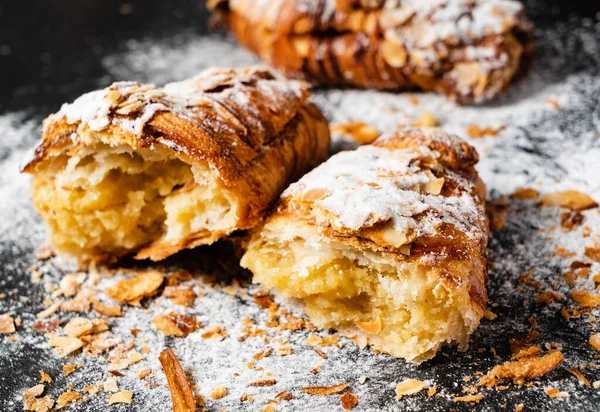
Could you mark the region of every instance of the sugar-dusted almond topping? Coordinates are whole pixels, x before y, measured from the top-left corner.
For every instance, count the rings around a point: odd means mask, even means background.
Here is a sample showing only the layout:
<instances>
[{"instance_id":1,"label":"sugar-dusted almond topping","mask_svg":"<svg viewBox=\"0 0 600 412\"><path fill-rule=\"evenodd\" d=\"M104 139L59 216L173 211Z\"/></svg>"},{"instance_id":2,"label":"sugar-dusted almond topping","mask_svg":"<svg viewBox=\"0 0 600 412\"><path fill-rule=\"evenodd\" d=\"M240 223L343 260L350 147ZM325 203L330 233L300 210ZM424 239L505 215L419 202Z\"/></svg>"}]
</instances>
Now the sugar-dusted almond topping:
<instances>
[{"instance_id":1,"label":"sugar-dusted almond topping","mask_svg":"<svg viewBox=\"0 0 600 412\"><path fill-rule=\"evenodd\" d=\"M213 338L218 340L222 340L226 338L228 335L224 327L220 325L214 325L200 336L204 339L209 339Z\"/></svg>"},{"instance_id":2,"label":"sugar-dusted almond topping","mask_svg":"<svg viewBox=\"0 0 600 412\"><path fill-rule=\"evenodd\" d=\"M380 333L382 329L382 322L379 316L375 320L371 321L356 322L356 326L363 331L369 334L376 335Z\"/></svg>"},{"instance_id":3,"label":"sugar-dusted almond topping","mask_svg":"<svg viewBox=\"0 0 600 412\"><path fill-rule=\"evenodd\" d=\"M478 386L484 386L493 387L497 384L499 380L512 380L514 383L522 385L525 381L537 378L555 369L564 359L562 353L558 351L554 351L542 356L531 356L522 358L516 361L510 361L496 366L479 380Z\"/></svg>"},{"instance_id":4,"label":"sugar-dusted almond topping","mask_svg":"<svg viewBox=\"0 0 600 412\"><path fill-rule=\"evenodd\" d=\"M23 409L27 411L46 412L51 409L54 405L54 401L51 395L48 395L42 398L38 398L44 393L45 387L42 383L29 389L23 393Z\"/></svg>"},{"instance_id":5,"label":"sugar-dusted almond topping","mask_svg":"<svg viewBox=\"0 0 600 412\"><path fill-rule=\"evenodd\" d=\"M278 380L274 379L260 379L249 382L247 385L249 387L257 387L272 386L276 384Z\"/></svg>"},{"instance_id":6,"label":"sugar-dusted almond topping","mask_svg":"<svg viewBox=\"0 0 600 412\"><path fill-rule=\"evenodd\" d=\"M170 299L173 304L186 307L191 307L196 299L196 295L192 287L176 286L168 286L163 290L162 296Z\"/></svg>"},{"instance_id":7,"label":"sugar-dusted almond topping","mask_svg":"<svg viewBox=\"0 0 600 412\"><path fill-rule=\"evenodd\" d=\"M111 395L108 399L110 405L123 403L126 404L130 404L132 401L133 393L129 391L121 391Z\"/></svg>"},{"instance_id":8,"label":"sugar-dusted almond topping","mask_svg":"<svg viewBox=\"0 0 600 412\"><path fill-rule=\"evenodd\" d=\"M275 399L280 400L289 400L294 399L294 395L290 394L288 390L284 390L276 395L275 398Z\"/></svg>"},{"instance_id":9,"label":"sugar-dusted almond topping","mask_svg":"<svg viewBox=\"0 0 600 412\"><path fill-rule=\"evenodd\" d=\"M578 368L569 368L568 371L570 373L576 377L581 385L587 386L591 386L591 384L589 381Z\"/></svg>"},{"instance_id":10,"label":"sugar-dusted almond topping","mask_svg":"<svg viewBox=\"0 0 600 412\"><path fill-rule=\"evenodd\" d=\"M597 307L600 303L600 294L598 294L584 290L572 290L571 293L571 297L583 308L592 308Z\"/></svg>"},{"instance_id":11,"label":"sugar-dusted almond topping","mask_svg":"<svg viewBox=\"0 0 600 412\"><path fill-rule=\"evenodd\" d=\"M42 395L45 389L45 385L41 384L38 384L28 389L23 395L25 397L38 397Z\"/></svg>"},{"instance_id":12,"label":"sugar-dusted almond topping","mask_svg":"<svg viewBox=\"0 0 600 412\"><path fill-rule=\"evenodd\" d=\"M396 399L399 400L404 396L412 395L417 393L424 389L428 386L426 382L421 381L413 379L407 379L397 384L395 389L396 395Z\"/></svg>"},{"instance_id":13,"label":"sugar-dusted almond topping","mask_svg":"<svg viewBox=\"0 0 600 412\"><path fill-rule=\"evenodd\" d=\"M348 392L346 393L345 393L340 397L340 401L342 406L345 410L350 410L356 407L358 403L358 396L355 394Z\"/></svg>"},{"instance_id":14,"label":"sugar-dusted almond topping","mask_svg":"<svg viewBox=\"0 0 600 412\"><path fill-rule=\"evenodd\" d=\"M225 386L221 385L217 385L213 390L211 393L211 398L215 399L219 399L224 397L228 394L228 390Z\"/></svg>"},{"instance_id":15,"label":"sugar-dusted almond topping","mask_svg":"<svg viewBox=\"0 0 600 412\"><path fill-rule=\"evenodd\" d=\"M122 308L118 305L106 305L98 301L94 301L93 306L95 312L102 316L109 317L122 317Z\"/></svg>"},{"instance_id":16,"label":"sugar-dusted almond topping","mask_svg":"<svg viewBox=\"0 0 600 412\"><path fill-rule=\"evenodd\" d=\"M329 337L322 338L317 335L311 335L306 339L305 344L312 347L317 346L325 347L328 346L337 345L339 341L339 336L335 335L327 336Z\"/></svg>"},{"instance_id":17,"label":"sugar-dusted almond topping","mask_svg":"<svg viewBox=\"0 0 600 412\"><path fill-rule=\"evenodd\" d=\"M600 333L594 333L596 334L592 334L589 339L589 344L592 348L598 352L600 352Z\"/></svg>"},{"instance_id":18,"label":"sugar-dusted almond topping","mask_svg":"<svg viewBox=\"0 0 600 412\"><path fill-rule=\"evenodd\" d=\"M67 336L74 337L81 337L81 336L93 334L105 331L108 329L108 324L106 320L102 319L89 319L78 317L72 319L64 326L63 331Z\"/></svg>"},{"instance_id":19,"label":"sugar-dusted almond topping","mask_svg":"<svg viewBox=\"0 0 600 412\"><path fill-rule=\"evenodd\" d=\"M70 363L66 363L68 364L63 365L63 376L66 377L70 375L76 371L78 369L77 366Z\"/></svg>"},{"instance_id":20,"label":"sugar-dusted almond topping","mask_svg":"<svg viewBox=\"0 0 600 412\"><path fill-rule=\"evenodd\" d=\"M136 371L136 375L138 379L143 379L147 377L151 374L152 370L148 368L143 368L145 369L139 369Z\"/></svg>"},{"instance_id":21,"label":"sugar-dusted almond topping","mask_svg":"<svg viewBox=\"0 0 600 412\"><path fill-rule=\"evenodd\" d=\"M49 375L44 371L40 369L39 371L40 375L40 383L49 383L53 382L53 380L50 375Z\"/></svg>"},{"instance_id":22,"label":"sugar-dusted almond topping","mask_svg":"<svg viewBox=\"0 0 600 412\"><path fill-rule=\"evenodd\" d=\"M564 398L568 397L568 393L560 391L558 388L550 387L548 388L544 388L544 391L548 397L553 398Z\"/></svg>"},{"instance_id":23,"label":"sugar-dusted almond topping","mask_svg":"<svg viewBox=\"0 0 600 412\"><path fill-rule=\"evenodd\" d=\"M545 206L558 206L575 210L584 210L597 207L598 205L589 195L575 190L567 190L562 192L546 194L541 199L541 204Z\"/></svg>"},{"instance_id":24,"label":"sugar-dusted almond topping","mask_svg":"<svg viewBox=\"0 0 600 412\"><path fill-rule=\"evenodd\" d=\"M76 401L82 398L83 397L80 393L69 390L70 391L64 392L58 397L56 404L56 409L61 409L65 407L71 403Z\"/></svg>"},{"instance_id":25,"label":"sugar-dusted almond topping","mask_svg":"<svg viewBox=\"0 0 600 412\"><path fill-rule=\"evenodd\" d=\"M336 385L330 386L321 386L307 387L301 388L302 392L312 395L330 395L339 393L344 391L348 386L346 383L341 383Z\"/></svg>"},{"instance_id":26,"label":"sugar-dusted almond topping","mask_svg":"<svg viewBox=\"0 0 600 412\"><path fill-rule=\"evenodd\" d=\"M170 392L172 403L172 408L173 412L193 412L196 408L196 403L193 391L190 383L186 378L185 373L172 349L168 349L160 353L159 360L163 368L167 380L167 384Z\"/></svg>"},{"instance_id":27,"label":"sugar-dusted almond topping","mask_svg":"<svg viewBox=\"0 0 600 412\"><path fill-rule=\"evenodd\" d=\"M152 321L153 326L159 331L168 336L186 337L187 336L201 327L201 325L195 316L187 316L172 312L166 315L157 315Z\"/></svg>"},{"instance_id":28,"label":"sugar-dusted almond topping","mask_svg":"<svg viewBox=\"0 0 600 412\"><path fill-rule=\"evenodd\" d=\"M535 199L538 197L538 193L535 189L531 188L520 188L516 190L510 195L511 198L516 199Z\"/></svg>"},{"instance_id":29,"label":"sugar-dusted almond topping","mask_svg":"<svg viewBox=\"0 0 600 412\"><path fill-rule=\"evenodd\" d=\"M82 348L84 344L83 341L75 337L64 336L60 336L51 338L48 342L49 347L54 348L54 352L60 356L64 357Z\"/></svg>"},{"instance_id":30,"label":"sugar-dusted almond topping","mask_svg":"<svg viewBox=\"0 0 600 412\"><path fill-rule=\"evenodd\" d=\"M8 314L3 314L1 315L0 316L0 334L7 334L14 333L16 329L15 330L15 325L14 321L10 315Z\"/></svg>"},{"instance_id":31,"label":"sugar-dusted almond topping","mask_svg":"<svg viewBox=\"0 0 600 412\"><path fill-rule=\"evenodd\" d=\"M600 246L596 246L598 247L586 247L584 251L584 255L589 258L597 262L600 262Z\"/></svg>"},{"instance_id":32,"label":"sugar-dusted almond topping","mask_svg":"<svg viewBox=\"0 0 600 412\"><path fill-rule=\"evenodd\" d=\"M105 380L102 384L104 391L109 392L115 393L119 391L118 383L116 379L113 377L111 377Z\"/></svg>"},{"instance_id":33,"label":"sugar-dusted almond topping","mask_svg":"<svg viewBox=\"0 0 600 412\"><path fill-rule=\"evenodd\" d=\"M465 403L476 403L480 402L483 398L484 396L481 394L476 394L474 395L470 395L458 397L454 397L453 400L454 403L464 402Z\"/></svg>"},{"instance_id":34,"label":"sugar-dusted almond topping","mask_svg":"<svg viewBox=\"0 0 600 412\"><path fill-rule=\"evenodd\" d=\"M345 123L332 125L330 129L333 134L338 134L349 137L358 143L363 144L370 144L380 135L379 131L367 123L355 121Z\"/></svg>"},{"instance_id":35,"label":"sugar-dusted almond topping","mask_svg":"<svg viewBox=\"0 0 600 412\"><path fill-rule=\"evenodd\" d=\"M106 290L106 293L111 297L119 302L139 306L142 298L154 295L163 282L164 278L163 274L156 271L148 271L131 278L122 280L112 287Z\"/></svg>"}]
</instances>

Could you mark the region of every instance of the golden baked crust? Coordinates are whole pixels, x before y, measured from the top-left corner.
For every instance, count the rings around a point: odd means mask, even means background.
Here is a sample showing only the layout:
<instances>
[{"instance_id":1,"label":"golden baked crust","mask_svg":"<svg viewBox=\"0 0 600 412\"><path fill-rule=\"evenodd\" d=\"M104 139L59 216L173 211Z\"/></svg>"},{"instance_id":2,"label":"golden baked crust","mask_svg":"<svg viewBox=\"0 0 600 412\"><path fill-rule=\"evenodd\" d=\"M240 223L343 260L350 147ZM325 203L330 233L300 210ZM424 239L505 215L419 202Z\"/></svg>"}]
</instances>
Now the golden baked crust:
<instances>
[{"instance_id":1,"label":"golden baked crust","mask_svg":"<svg viewBox=\"0 0 600 412\"><path fill-rule=\"evenodd\" d=\"M84 95L45 120L42 141L23 170L34 175L33 194L34 203L50 227L53 242L59 251L76 257L81 261L110 260L135 251L138 258L162 259L182 249L210 243L238 229L250 229L259 222L288 184L326 158L329 142L329 134L326 120L318 109L308 101L309 94L304 84L282 80L269 70L258 68L210 70L188 80L159 87L132 82L119 82L105 89Z\"/></svg>"},{"instance_id":2,"label":"golden baked crust","mask_svg":"<svg viewBox=\"0 0 600 412\"><path fill-rule=\"evenodd\" d=\"M507 88L513 80L528 67L532 49L531 26L524 16L523 7L519 2L511 0L439 0L422 2L418 0L282 0L257 2L248 0L212 0L208 4L224 21L239 42L289 77L305 79L316 85L347 85L383 89L398 89L417 88L439 92L461 103L480 102L494 97Z\"/></svg>"},{"instance_id":3,"label":"golden baked crust","mask_svg":"<svg viewBox=\"0 0 600 412\"><path fill-rule=\"evenodd\" d=\"M253 272L255 281L276 290L285 297L300 300L314 324L323 328L334 328L379 350L417 362L431 358L443 344L455 342L464 346L479 323L487 300L486 290L488 222L485 213L485 188L474 168L479 156L469 144L438 129L403 128L379 138L373 144L337 154L293 184L282 194L279 206L263 225L255 229L241 264Z\"/></svg>"}]
</instances>

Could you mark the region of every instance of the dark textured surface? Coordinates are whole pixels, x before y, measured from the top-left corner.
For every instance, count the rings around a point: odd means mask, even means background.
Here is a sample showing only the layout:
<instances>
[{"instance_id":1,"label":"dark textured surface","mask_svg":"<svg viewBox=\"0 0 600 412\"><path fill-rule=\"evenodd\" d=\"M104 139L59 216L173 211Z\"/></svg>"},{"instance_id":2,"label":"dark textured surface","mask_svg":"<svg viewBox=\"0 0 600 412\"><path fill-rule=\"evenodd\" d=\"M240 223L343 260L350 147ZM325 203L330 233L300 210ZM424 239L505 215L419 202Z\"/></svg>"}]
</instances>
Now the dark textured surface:
<instances>
[{"instance_id":1,"label":"dark textured surface","mask_svg":"<svg viewBox=\"0 0 600 412\"><path fill-rule=\"evenodd\" d=\"M528 285L517 289L517 277L523 271L536 267L535 279L540 281L544 290L558 280L558 292L568 297L568 290L559 274L566 272L565 262L552 256L555 247L538 228L558 225L559 210L537 208L533 202L512 200L505 228L494 233L490 245L493 266L488 287L493 311L501 316L493 321L483 321L466 354L447 349L431 362L415 367L389 357L372 355L347 343L344 350L332 353L319 381L331 383L368 374L370 385L352 384L353 391L359 394L359 410L444 410L457 409L514 410L514 404L523 403L527 410L597 410L600 400L600 390L579 386L566 368L594 360L594 353L587 343L592 324L587 317L566 322L560 314L560 304L536 305L537 289ZM32 145L37 139L37 127L42 118L79 94L116 79L115 71L107 70L101 61L106 55L127 50L125 40L133 38L157 40L181 33L203 34L207 27L206 11L198 1L135 1L132 14L120 14L118 1L55 1L43 0L34 5L23 2L0 3L0 114L20 111L21 115L13 118L12 129L32 132L10 145L0 145L0 163L10 158L12 153ZM559 181L570 179L598 192L600 188L600 177L596 175L573 176L558 159L564 153L580 154L600 146L594 135L600 126L597 43L600 39L595 1L528 1L529 13L538 28L538 77L548 84L569 84L578 100L561 112L547 114L509 131L514 137L495 144L487 158L495 177L491 188L498 189L497 179L526 176L544 167L546 177ZM508 339L527 334L529 316L535 316L541 336L539 343L562 343L566 363L530 388L511 386L506 391L484 390L484 400L475 406L455 405L449 399L460 394L464 376L487 370L500 362L489 353L493 346L503 361L510 357ZM43 228L28 204L23 206L28 213L15 216L0 214L0 292L8 295L0 301L0 313L10 311L21 316L28 327L42 308L43 288L29 282L30 272L22 264L35 262L35 253L43 238ZM39 335L35 339L22 332L19 343L10 343L0 336L0 411L22 410L18 394L36 383L39 368L54 376L60 376L63 363L48 350ZM399 403L394 400L392 383L408 377L433 380L445 396L429 399L422 395ZM308 398L299 395L298 399L279 407L283 410L341 409L336 397ZM168 410L170 406L163 386L155 396L139 396L131 407L121 406L110 410ZM208 387L215 384L210 366L219 365L210 353L199 350L198 360L184 368L198 367L192 374ZM94 361L86 361L86 372L76 376L78 387L83 382L95 382L95 374L106 368ZM526 81L519 92L512 92L488 106L514 104L524 92L536 92ZM237 402L239 393L209 409L245 410L248 405ZM566 400L549 399L542 389L548 385L567 390L571 396ZM105 410L106 405L101 394L95 401L78 405L70 410ZM516 170L503 153L513 153L531 163ZM600 228L597 210L585 212L587 223L597 232ZM251 299L237 300L235 307L242 314L247 309L254 314ZM541 38L548 30L565 26L559 39ZM306 335L299 333L291 337L299 356L303 354L301 342ZM590 381L600 380L599 370L587 368L584 373ZM568 245L590 244L569 233ZM322 93L320 102L336 103L335 98ZM62 381L51 393L58 394L66 388ZM313 382L303 375L296 387ZM239 352L220 354L226 357L241 357ZM582 32L575 36L570 29L582 26ZM242 351L243 347L231 344L224 347ZM265 404L256 404L247 409L260 410ZM257 351L251 347L245 351L251 355ZM60 273L57 268L49 268L49 273ZM506 194L492 192L493 198ZM190 350L178 343L180 351ZM599 273L597 263L591 272ZM207 302L221 298L209 296ZM175 344L161 341L159 346ZM565 305L575 307L570 300Z\"/></svg>"}]
</instances>

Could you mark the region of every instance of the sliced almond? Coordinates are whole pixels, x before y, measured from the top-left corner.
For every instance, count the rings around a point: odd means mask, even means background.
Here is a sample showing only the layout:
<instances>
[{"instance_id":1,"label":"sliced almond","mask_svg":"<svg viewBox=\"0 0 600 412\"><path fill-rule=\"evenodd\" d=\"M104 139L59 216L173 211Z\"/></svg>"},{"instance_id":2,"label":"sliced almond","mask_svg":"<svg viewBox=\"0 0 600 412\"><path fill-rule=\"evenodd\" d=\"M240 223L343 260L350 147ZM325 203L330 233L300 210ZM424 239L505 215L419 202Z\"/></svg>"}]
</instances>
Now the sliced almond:
<instances>
[{"instance_id":1,"label":"sliced almond","mask_svg":"<svg viewBox=\"0 0 600 412\"><path fill-rule=\"evenodd\" d=\"M525 357L513 362L505 362L504 364L496 366L486 375L480 379L478 386L486 386L491 387L495 386L498 380L511 380L517 384L522 384L527 380L535 379L555 369L564 359L562 353L558 351L554 351L543 356L535 356Z\"/></svg>"},{"instance_id":2,"label":"sliced almond","mask_svg":"<svg viewBox=\"0 0 600 412\"><path fill-rule=\"evenodd\" d=\"M442 177L440 177L433 180L432 180L425 185L423 189L426 193L433 195L438 195L440 194L442 189L445 182L445 179Z\"/></svg>"},{"instance_id":3,"label":"sliced almond","mask_svg":"<svg viewBox=\"0 0 600 412\"><path fill-rule=\"evenodd\" d=\"M330 386L318 386L301 388L302 392L312 395L330 395L342 392L346 389L348 385L344 383L339 383L341 384Z\"/></svg>"},{"instance_id":4,"label":"sliced almond","mask_svg":"<svg viewBox=\"0 0 600 412\"><path fill-rule=\"evenodd\" d=\"M71 337L78 337L97 333L105 331L108 329L108 323L103 319L89 319L79 317L71 319L64 327L62 332Z\"/></svg>"},{"instance_id":5,"label":"sliced almond","mask_svg":"<svg viewBox=\"0 0 600 412\"><path fill-rule=\"evenodd\" d=\"M483 399L483 395L481 394L477 394L475 395L470 395L459 397L457 397L453 398L453 402L456 403L462 402L467 403L477 403Z\"/></svg>"},{"instance_id":6,"label":"sliced almond","mask_svg":"<svg viewBox=\"0 0 600 412\"><path fill-rule=\"evenodd\" d=\"M55 353L62 357L65 357L83 347L83 341L75 337L62 336L52 338L48 341L48 345L53 348Z\"/></svg>"},{"instance_id":7,"label":"sliced almond","mask_svg":"<svg viewBox=\"0 0 600 412\"><path fill-rule=\"evenodd\" d=\"M125 404L131 404L133 395L133 393L129 391L121 391L111 395L108 399L110 405L122 403Z\"/></svg>"},{"instance_id":8,"label":"sliced almond","mask_svg":"<svg viewBox=\"0 0 600 412\"><path fill-rule=\"evenodd\" d=\"M71 391L70 390L62 393L57 400L56 405L56 409L61 409L65 407L71 403L76 401L82 398L83 397L80 393Z\"/></svg>"},{"instance_id":9,"label":"sliced almond","mask_svg":"<svg viewBox=\"0 0 600 412\"><path fill-rule=\"evenodd\" d=\"M598 294L584 290L572 290L571 293L571 297L583 308L594 308L600 305L600 294Z\"/></svg>"},{"instance_id":10,"label":"sliced almond","mask_svg":"<svg viewBox=\"0 0 600 412\"><path fill-rule=\"evenodd\" d=\"M598 205L589 195L575 190L567 190L562 192L546 194L541 199L541 204L544 206L557 206L577 210L584 210L597 207Z\"/></svg>"},{"instance_id":11,"label":"sliced almond","mask_svg":"<svg viewBox=\"0 0 600 412\"><path fill-rule=\"evenodd\" d=\"M164 370L171 396L173 412L193 412L196 408L196 404L194 394L191 386L185 375L184 371L172 349L168 349L160 353L159 360Z\"/></svg>"},{"instance_id":12,"label":"sliced almond","mask_svg":"<svg viewBox=\"0 0 600 412\"><path fill-rule=\"evenodd\" d=\"M0 316L0 334L7 334L14 333L16 329L15 330L15 325L13 320L11 316L7 314L3 314L1 315Z\"/></svg>"},{"instance_id":13,"label":"sliced almond","mask_svg":"<svg viewBox=\"0 0 600 412\"><path fill-rule=\"evenodd\" d=\"M257 387L272 386L276 384L278 380L274 379L260 379L248 383L247 386L250 387Z\"/></svg>"},{"instance_id":14,"label":"sliced almond","mask_svg":"<svg viewBox=\"0 0 600 412\"><path fill-rule=\"evenodd\" d=\"M399 400L404 396L412 395L417 393L428 387L427 383L418 380L412 379L407 379L397 384L395 389L396 395L396 399Z\"/></svg>"},{"instance_id":15,"label":"sliced almond","mask_svg":"<svg viewBox=\"0 0 600 412\"><path fill-rule=\"evenodd\" d=\"M381 46L381 50L382 56L385 61L389 65L394 68L400 68L406 65L407 59L407 54L404 46L400 43L388 40L384 40Z\"/></svg>"},{"instance_id":16,"label":"sliced almond","mask_svg":"<svg viewBox=\"0 0 600 412\"><path fill-rule=\"evenodd\" d=\"M106 290L106 293L111 297L119 302L139 306L142 298L154 295L161 285L165 277L160 273L156 271L148 271L129 279L122 280L112 287Z\"/></svg>"},{"instance_id":17,"label":"sliced almond","mask_svg":"<svg viewBox=\"0 0 600 412\"><path fill-rule=\"evenodd\" d=\"M596 334L592 334L589 339L589 344L592 348L598 352L600 352L600 333L594 333Z\"/></svg>"},{"instance_id":18,"label":"sliced almond","mask_svg":"<svg viewBox=\"0 0 600 412\"><path fill-rule=\"evenodd\" d=\"M172 312L166 315L157 315L152 321L153 326L159 331L168 336L173 336L184 337L188 335L201 327L195 316L190 316L182 315Z\"/></svg>"}]
</instances>

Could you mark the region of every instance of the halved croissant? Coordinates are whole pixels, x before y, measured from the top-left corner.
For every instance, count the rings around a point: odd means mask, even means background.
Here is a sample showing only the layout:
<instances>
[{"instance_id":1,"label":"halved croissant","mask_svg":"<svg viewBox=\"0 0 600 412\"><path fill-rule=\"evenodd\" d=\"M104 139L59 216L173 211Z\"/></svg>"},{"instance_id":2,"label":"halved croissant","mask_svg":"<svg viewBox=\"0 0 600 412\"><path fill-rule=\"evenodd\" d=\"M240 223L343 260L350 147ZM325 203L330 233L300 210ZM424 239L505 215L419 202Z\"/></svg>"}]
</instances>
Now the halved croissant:
<instances>
[{"instance_id":1,"label":"halved croissant","mask_svg":"<svg viewBox=\"0 0 600 412\"><path fill-rule=\"evenodd\" d=\"M488 223L485 211L485 188L473 167L479 158L474 149L466 143L438 129L402 128L354 151L340 152L293 184L282 195L278 208L263 224L255 229L241 264L253 272L255 281L289 299L301 303L313 323L320 328L334 328L362 345L370 344L373 348L417 363L433 357L444 343L456 343L465 348L469 335L478 327L487 299L486 291Z\"/></svg>"},{"instance_id":2,"label":"halved croissant","mask_svg":"<svg viewBox=\"0 0 600 412\"><path fill-rule=\"evenodd\" d=\"M113 260L123 255L135 252L137 258L162 259L182 249L211 243L237 230L251 228L261 220L287 185L326 158L329 142L329 133L326 120L317 107L307 101L309 94L304 84L282 80L268 70L256 68L225 70L210 70L188 80L159 87L132 82L115 83L110 87L84 95L45 120L42 141L23 170L34 175L32 193L34 204L48 225L53 246L61 253L76 257L80 262Z\"/></svg>"}]
</instances>

